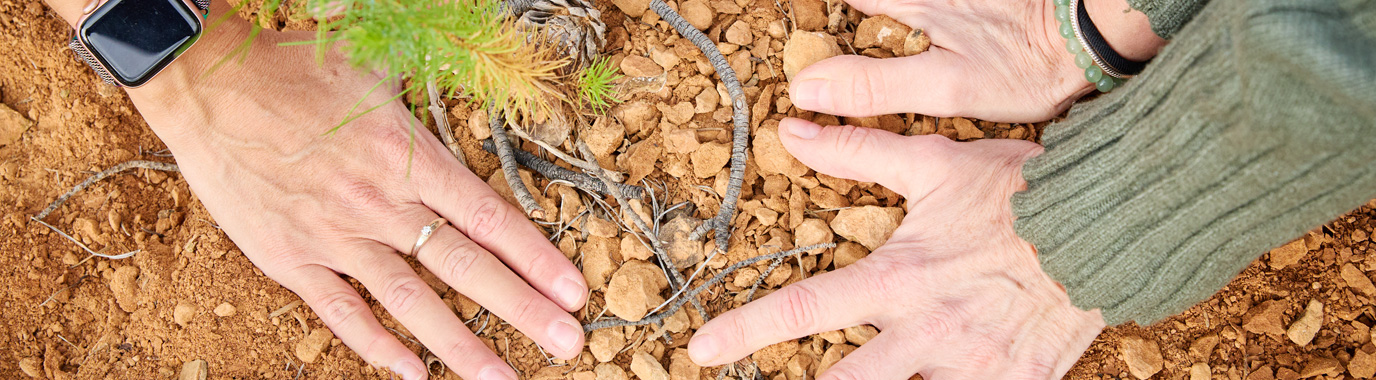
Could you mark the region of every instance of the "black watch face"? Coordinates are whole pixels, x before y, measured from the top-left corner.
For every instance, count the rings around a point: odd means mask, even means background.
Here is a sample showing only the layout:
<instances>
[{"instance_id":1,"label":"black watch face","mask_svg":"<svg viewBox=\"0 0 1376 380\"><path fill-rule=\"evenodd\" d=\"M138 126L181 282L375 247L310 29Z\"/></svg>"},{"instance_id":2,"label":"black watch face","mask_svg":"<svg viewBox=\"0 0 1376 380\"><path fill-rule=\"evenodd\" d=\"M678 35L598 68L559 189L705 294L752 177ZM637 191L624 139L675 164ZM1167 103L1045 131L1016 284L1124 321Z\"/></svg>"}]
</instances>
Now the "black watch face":
<instances>
[{"instance_id":1,"label":"black watch face","mask_svg":"<svg viewBox=\"0 0 1376 380\"><path fill-rule=\"evenodd\" d=\"M91 51L123 85L136 86L143 84L195 41L201 31L201 25L197 15L181 0L110 0L89 16L79 32Z\"/></svg>"}]
</instances>

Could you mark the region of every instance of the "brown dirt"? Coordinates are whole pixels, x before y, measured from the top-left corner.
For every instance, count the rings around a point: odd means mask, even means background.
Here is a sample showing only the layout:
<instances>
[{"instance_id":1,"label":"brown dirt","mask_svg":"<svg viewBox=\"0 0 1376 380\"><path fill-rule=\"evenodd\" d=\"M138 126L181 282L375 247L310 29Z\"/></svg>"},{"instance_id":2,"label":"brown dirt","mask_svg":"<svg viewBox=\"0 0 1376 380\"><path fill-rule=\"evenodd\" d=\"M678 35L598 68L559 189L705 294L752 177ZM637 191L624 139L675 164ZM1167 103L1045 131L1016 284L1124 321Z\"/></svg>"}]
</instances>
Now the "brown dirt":
<instances>
[{"instance_id":1,"label":"brown dirt","mask_svg":"<svg viewBox=\"0 0 1376 380\"><path fill-rule=\"evenodd\" d=\"M69 30L37 0L0 2L0 101L35 123L16 141L0 147L1 210L0 239L0 304L7 314L0 322L0 377L19 378L28 370L48 378L173 378L190 360L205 359L211 378L386 378L328 335L309 308L297 307L269 317L298 298L262 275L218 229L179 175L145 171L115 176L77 195L46 220L107 254L142 249L141 253L124 260L89 259L69 242L28 219L58 195L93 172L132 158L170 161L158 153L163 148L121 91L103 85L64 48ZM1370 326L1376 322L1367 271L1376 270L1371 236L1376 234L1376 201L1318 228L1284 252L1263 256L1213 298L1154 326L1121 325L1103 333L1068 378L1130 378L1129 363L1164 362L1156 378L1185 379L1199 362L1217 379L1296 379L1302 374L1331 378L1370 376L1376 370ZM706 63L694 49L661 25L625 18L609 4L604 4L614 59L675 53L683 59L669 69L668 90L635 98L655 111L648 123L617 119L627 141L604 160L603 166L649 170L649 178L668 182L670 200L697 202L699 217L711 215L720 202L696 186L723 189L725 176L716 157L689 154L681 144L728 142L726 108L715 105L681 126L654 121L681 117L676 112L697 107L717 81L700 73ZM772 0L757 0L734 15L732 2L710 1L719 12L708 35L741 39L744 26L753 33L752 43L736 55L754 53L764 62L736 56L737 70L756 74L746 88L757 115L776 120L787 114L831 123L846 122L908 133L939 133L955 138L1019 138L1035 140L1041 127L906 115L844 120L789 108L779 53L783 41L769 35L769 23L786 18ZM803 211L857 205L896 206L902 201L884 188L807 174L790 181L779 175L759 176L753 163L728 260L735 261L770 246L792 247L792 233L806 217L834 218L835 213ZM674 375L696 372L680 352L692 331L669 333L666 339L646 339L655 329L622 330L629 347L612 361L627 371L656 359ZM799 368L815 373L836 332L776 345L752 357L771 378L797 379ZM551 367L525 336L494 319L480 334L527 378L561 378L570 366ZM479 150L467 123L470 110L458 107L450 118L478 175L492 176L495 160ZM1294 343L1283 334L1313 299L1324 304L1321 329L1307 347ZM737 305L750 278L731 278L708 304L712 315ZM786 263L765 281L765 292L801 278L799 263ZM832 268L834 259L865 249L852 244L842 256L829 251L804 260L811 272ZM571 368L579 377L591 378L595 360L586 352ZM598 291L589 306L576 315L585 320L597 316L606 302ZM463 315L476 312L471 303L451 291L445 295ZM300 361L317 342L324 352L301 370ZM570 253L588 239L584 233L560 243ZM385 325L410 334L375 306ZM795 0L794 8L820 7L817 0ZM855 35L838 33L845 53ZM767 262L737 275L758 276ZM611 113L626 118L634 101ZM718 369L701 369L702 378L714 378ZM1275 267L1298 254L1297 264ZM1199 351L1217 336L1217 348ZM1339 275L1345 263L1353 267L1348 276ZM615 263L631 252L611 253ZM799 13L816 25L818 15ZM873 47L865 54L888 54ZM739 19L746 23L727 33ZM692 316L690 328L702 323Z\"/></svg>"}]
</instances>

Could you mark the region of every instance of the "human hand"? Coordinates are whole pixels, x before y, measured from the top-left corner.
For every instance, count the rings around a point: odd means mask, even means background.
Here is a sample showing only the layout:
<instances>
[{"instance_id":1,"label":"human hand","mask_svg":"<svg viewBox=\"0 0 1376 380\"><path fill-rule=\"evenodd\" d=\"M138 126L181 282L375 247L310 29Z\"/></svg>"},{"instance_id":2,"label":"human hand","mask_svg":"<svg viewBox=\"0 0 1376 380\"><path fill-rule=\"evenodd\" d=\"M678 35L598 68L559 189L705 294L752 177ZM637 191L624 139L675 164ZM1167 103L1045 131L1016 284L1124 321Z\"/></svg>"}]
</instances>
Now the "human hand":
<instances>
[{"instance_id":1,"label":"human hand","mask_svg":"<svg viewBox=\"0 0 1376 380\"><path fill-rule=\"evenodd\" d=\"M1022 163L1042 150L1037 144L1019 140L985 140L957 143L938 135L902 136L880 130L844 126L823 128L804 120L786 119L780 125L782 144L801 161L820 173L882 185L907 198L908 216L883 246L849 266L795 283L707 322L688 343L690 357L701 366L727 364L775 342L868 323L881 332L816 378L821 379L905 379L918 372L927 380L968 379L1045 379L1062 377L1105 326L1100 312L1076 309L1063 289L1040 269L1035 248L1014 233L1010 197L1026 185L1021 176Z\"/></svg>"},{"instance_id":2,"label":"human hand","mask_svg":"<svg viewBox=\"0 0 1376 380\"><path fill-rule=\"evenodd\" d=\"M1054 15L1054 3L1050 0L976 0L954 1L914 0L846 0L858 10L871 15L885 14L911 27L923 29L933 42L929 51L914 56L884 59L841 55L810 65L790 81L791 101L800 108L834 115L859 117L912 112L939 117L962 116L1001 122L1034 122L1048 120L1068 108L1076 99L1093 91L1095 86L1085 79L1084 70L1076 66ZM1140 61L1150 59L1167 42L1152 32L1145 14L1131 9L1125 0L1084 0L1087 10L1112 48L1128 59Z\"/></svg>"},{"instance_id":3,"label":"human hand","mask_svg":"<svg viewBox=\"0 0 1376 380\"><path fill-rule=\"evenodd\" d=\"M340 275L356 278L417 339L465 379L515 379L515 372L476 338L430 286L397 253L410 254L423 226L442 215L454 224L439 229L414 257L437 277L516 327L554 356L570 360L581 352L584 337L579 323L567 313L582 307L588 290L581 273L513 207L459 163L385 87L365 96L383 76L351 68L337 52L328 52L323 65L317 64L315 46L278 46L282 42L314 40L315 34L261 31L243 63L233 60L206 75L207 70L247 37L248 24L234 17L207 35L148 85L127 91L141 114L174 155L188 184L228 236L268 276L300 295L338 337L370 364L388 368L409 380L428 377L423 362L380 324L365 301ZM363 98L359 111L382 105L331 134L326 134Z\"/></svg>"}]
</instances>

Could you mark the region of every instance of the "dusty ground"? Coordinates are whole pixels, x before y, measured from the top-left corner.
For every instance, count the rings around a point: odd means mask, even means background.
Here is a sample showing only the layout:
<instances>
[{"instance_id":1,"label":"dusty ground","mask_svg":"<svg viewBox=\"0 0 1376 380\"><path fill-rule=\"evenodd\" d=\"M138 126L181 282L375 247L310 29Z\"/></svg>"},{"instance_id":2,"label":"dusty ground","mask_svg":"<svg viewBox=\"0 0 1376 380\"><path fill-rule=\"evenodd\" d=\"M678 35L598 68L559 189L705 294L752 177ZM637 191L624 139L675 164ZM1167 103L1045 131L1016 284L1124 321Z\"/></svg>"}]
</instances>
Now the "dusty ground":
<instances>
[{"instance_id":1,"label":"dusty ground","mask_svg":"<svg viewBox=\"0 0 1376 380\"><path fill-rule=\"evenodd\" d=\"M263 277L216 227L179 175L140 171L111 178L76 196L46 220L104 253L141 252L124 260L90 259L74 245L27 218L93 172L133 158L171 162L121 91L103 85L64 47L69 30L37 0L0 1L0 111L1 132L0 143L1 210L0 235L0 304L6 315L0 322L0 378L174 378L188 361L205 360L211 378L384 378L328 334L310 309L295 306L298 297ZM1376 369L1371 327L1376 290L1367 273L1376 267L1372 236L1376 227L1375 201L1258 260L1216 296L1178 316L1149 327L1121 326L1105 331L1068 378L1263 379L1370 377ZM668 67L666 91L639 95L611 112L615 117L584 136L602 136L603 164L666 183L670 203L689 200L701 206L699 217L713 214L725 179L723 148L729 111L720 105L700 54L652 18L626 18L610 4L602 4L610 30L610 53L628 73L654 74ZM806 29L826 30L826 7L816 0L734 2L694 0L698 21L707 23L744 79L757 123L752 137L764 135L785 115L878 127L904 133L939 133L956 138L1037 138L1041 127L906 115L847 120L801 112L788 105L781 53L788 32L780 28L786 18ZM758 137L731 251L712 269L774 247L792 247L798 226L832 222L841 206L901 206L901 199L880 187L799 173L779 148ZM701 320L689 313L687 326L666 326L667 334L654 328L629 328L592 337L599 354L614 353L609 364L600 364L591 350L573 363L548 362L529 340L496 319L477 318L471 326L526 377L601 379L627 376L632 356L647 353L676 377L715 378L718 368L699 369L688 361L682 347ZM751 357L769 379L796 379L814 374L867 332L857 330L809 337L777 345ZM638 254L620 248L620 237L600 237L597 229L581 223L560 238L560 246L587 271L593 259L619 266ZM764 280L763 293L801 278L803 271L831 270L865 252L853 245L783 265ZM494 174L493 158L477 148L468 109L459 107L449 118L476 173L487 178ZM735 275L707 298L711 315L737 305L766 262ZM855 18L843 17L837 49L880 56L903 52L902 44L867 48L864 25L856 38ZM602 312L607 294L601 289L577 316L588 321ZM465 318L479 316L478 308L452 291L444 295ZM1317 337L1303 347L1286 335L1318 327ZM387 326L409 333L375 307ZM11 109L33 125L6 118ZM1300 318L1309 305L1323 312ZM796 10L794 19L783 16L783 6ZM564 196L551 189L550 203Z\"/></svg>"}]
</instances>

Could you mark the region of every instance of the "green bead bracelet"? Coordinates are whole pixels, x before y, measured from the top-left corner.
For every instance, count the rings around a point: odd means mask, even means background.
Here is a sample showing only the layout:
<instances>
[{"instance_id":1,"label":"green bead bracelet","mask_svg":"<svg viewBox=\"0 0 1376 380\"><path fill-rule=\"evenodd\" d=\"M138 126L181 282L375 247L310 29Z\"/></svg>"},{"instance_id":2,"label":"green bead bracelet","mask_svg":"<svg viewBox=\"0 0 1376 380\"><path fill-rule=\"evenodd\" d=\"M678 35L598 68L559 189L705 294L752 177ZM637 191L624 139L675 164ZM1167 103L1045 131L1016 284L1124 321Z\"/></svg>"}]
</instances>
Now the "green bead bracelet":
<instances>
[{"instance_id":1,"label":"green bead bracelet","mask_svg":"<svg viewBox=\"0 0 1376 380\"><path fill-rule=\"evenodd\" d=\"M1067 41L1065 46L1069 52L1075 56L1074 64L1084 70L1084 78L1095 86L1098 91L1106 93L1121 85L1125 79L1117 78L1108 75L1095 63L1093 59L1080 43L1076 35L1076 31L1070 21L1071 15L1071 0L1054 0L1055 6L1054 15L1059 23L1059 32Z\"/></svg>"}]
</instances>

